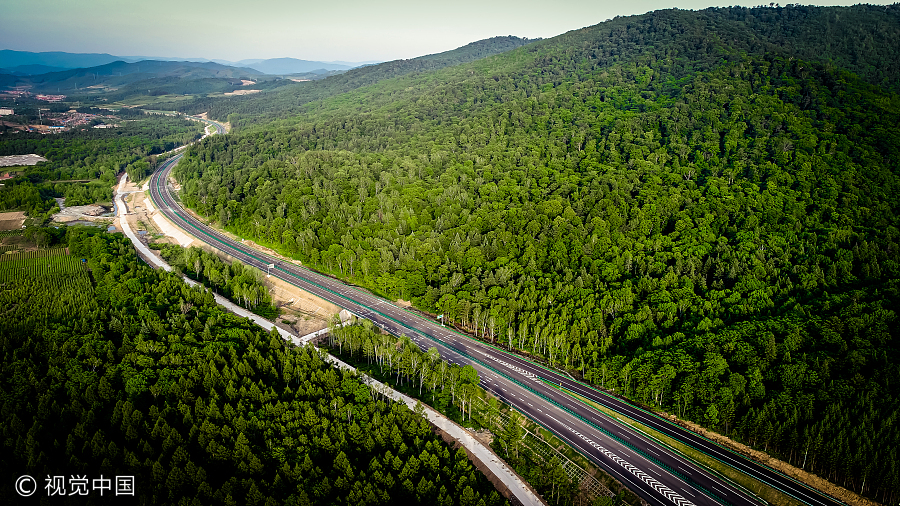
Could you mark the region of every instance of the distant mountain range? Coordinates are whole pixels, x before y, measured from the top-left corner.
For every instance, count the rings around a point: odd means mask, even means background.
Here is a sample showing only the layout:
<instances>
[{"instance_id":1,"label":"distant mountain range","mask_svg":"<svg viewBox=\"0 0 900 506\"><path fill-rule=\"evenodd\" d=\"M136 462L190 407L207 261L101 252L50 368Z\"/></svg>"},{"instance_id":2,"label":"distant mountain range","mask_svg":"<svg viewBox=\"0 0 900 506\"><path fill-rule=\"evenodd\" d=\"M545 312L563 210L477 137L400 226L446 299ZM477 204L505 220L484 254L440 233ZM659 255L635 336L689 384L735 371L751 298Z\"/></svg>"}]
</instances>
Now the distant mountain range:
<instances>
[{"instance_id":1,"label":"distant mountain range","mask_svg":"<svg viewBox=\"0 0 900 506\"><path fill-rule=\"evenodd\" d=\"M332 62L311 61L292 58L255 59L243 60L236 62L218 59L157 57L143 56L118 56L102 53L32 52L8 50L0 50L0 73L20 76L41 74L79 68L90 68L117 62L134 63L142 61L157 61L195 63L213 63L230 67L250 68L264 74L282 75L304 73L324 73L328 71L345 70L377 62L378 61L355 62L336 61Z\"/></svg>"},{"instance_id":2,"label":"distant mountain range","mask_svg":"<svg viewBox=\"0 0 900 506\"><path fill-rule=\"evenodd\" d=\"M127 60L126 58L118 57L109 54L85 53L45 52L38 53L12 50L0 50L0 68L9 69L16 67L40 65L63 69L81 68L92 67L107 64L119 60Z\"/></svg>"},{"instance_id":3,"label":"distant mountain range","mask_svg":"<svg viewBox=\"0 0 900 506\"><path fill-rule=\"evenodd\" d=\"M451 50L410 59L396 60L375 65L368 65L340 72L325 79L320 79L302 86L283 86L268 93L223 100L219 97L197 97L193 100L182 102L175 108L181 112L196 113L208 112L210 117L227 118L230 113L242 115L244 124L293 115L306 103L374 84L380 81L416 72L424 72L457 65L505 52L541 40L507 36L498 36L473 42Z\"/></svg>"},{"instance_id":4,"label":"distant mountain range","mask_svg":"<svg viewBox=\"0 0 900 506\"><path fill-rule=\"evenodd\" d=\"M27 65L19 65L7 68L0 68L0 74L6 74L18 76L24 76L35 75L63 71L68 69L64 67L60 67L37 64L31 64Z\"/></svg>"},{"instance_id":5,"label":"distant mountain range","mask_svg":"<svg viewBox=\"0 0 900 506\"><path fill-rule=\"evenodd\" d=\"M53 72L29 75L0 75L0 85L6 86L29 85L33 91L44 92L58 92L68 94L76 90L83 90L91 88L117 88L148 79L181 78L190 80L215 78L234 81L239 87L242 79L250 79L263 74L255 69L228 66L212 62L158 61L149 60L130 63L122 61L117 61L93 67L69 69Z\"/></svg>"}]
</instances>

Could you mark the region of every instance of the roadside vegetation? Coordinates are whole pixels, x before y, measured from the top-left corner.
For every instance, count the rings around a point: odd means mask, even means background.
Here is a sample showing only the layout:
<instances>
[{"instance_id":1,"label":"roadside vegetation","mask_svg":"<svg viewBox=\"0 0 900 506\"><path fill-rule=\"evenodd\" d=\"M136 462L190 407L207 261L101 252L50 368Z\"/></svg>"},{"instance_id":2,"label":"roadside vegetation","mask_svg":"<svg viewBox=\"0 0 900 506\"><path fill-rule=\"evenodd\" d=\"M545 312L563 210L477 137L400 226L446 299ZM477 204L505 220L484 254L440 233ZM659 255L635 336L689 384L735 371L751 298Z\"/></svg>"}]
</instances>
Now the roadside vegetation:
<instances>
[{"instance_id":1,"label":"roadside vegetation","mask_svg":"<svg viewBox=\"0 0 900 506\"><path fill-rule=\"evenodd\" d=\"M331 325L326 343L330 352L369 376L388 385L398 391L430 406L456 423L471 430L488 429L492 435L491 448L542 496L549 504L611 506L622 504L639 504L640 500L617 482L542 428L529 422L516 411L481 388L479 375L472 366L459 366L442 359L436 347L423 351L406 336L397 337L381 331L366 319L357 324L341 326ZM563 469L563 458L574 460L580 467L617 494L612 497L600 496L585 490L582 484Z\"/></svg>"},{"instance_id":2,"label":"roadside vegetation","mask_svg":"<svg viewBox=\"0 0 900 506\"><path fill-rule=\"evenodd\" d=\"M261 316L273 320L279 315L278 310L273 304L268 289L262 280L263 274L256 269L236 261L227 263L217 255L196 247L184 248L177 245L163 245L159 253L175 270L176 274L184 274L247 309Z\"/></svg>"}]
</instances>

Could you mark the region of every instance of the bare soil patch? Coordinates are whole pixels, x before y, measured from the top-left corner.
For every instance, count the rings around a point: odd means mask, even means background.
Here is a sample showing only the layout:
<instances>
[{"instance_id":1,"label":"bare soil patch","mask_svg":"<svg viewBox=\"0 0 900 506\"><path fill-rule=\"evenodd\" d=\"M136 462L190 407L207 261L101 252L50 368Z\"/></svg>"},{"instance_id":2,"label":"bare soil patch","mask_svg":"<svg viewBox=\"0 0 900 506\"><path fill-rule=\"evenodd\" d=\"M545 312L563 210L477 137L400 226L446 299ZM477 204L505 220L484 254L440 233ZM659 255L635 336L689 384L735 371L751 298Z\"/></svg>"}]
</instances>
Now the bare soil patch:
<instances>
[{"instance_id":1,"label":"bare soil patch","mask_svg":"<svg viewBox=\"0 0 900 506\"><path fill-rule=\"evenodd\" d=\"M35 242L27 240L21 233L16 235L11 235L0 238L0 245L8 247L13 246L15 247L4 253L5 254L12 254L20 252L29 252L39 250Z\"/></svg>"},{"instance_id":2,"label":"bare soil patch","mask_svg":"<svg viewBox=\"0 0 900 506\"><path fill-rule=\"evenodd\" d=\"M57 223L66 223L74 221L111 222L114 220L114 216L110 215L111 209L100 205L95 204L80 206L65 206L61 199L56 199L61 208L60 212L54 214L52 220Z\"/></svg>"},{"instance_id":3,"label":"bare soil patch","mask_svg":"<svg viewBox=\"0 0 900 506\"><path fill-rule=\"evenodd\" d=\"M25 212L18 211L16 212L8 212L0 213L0 231L5 231L21 229L22 226L26 218Z\"/></svg>"},{"instance_id":4,"label":"bare soil patch","mask_svg":"<svg viewBox=\"0 0 900 506\"><path fill-rule=\"evenodd\" d=\"M302 336L326 328L332 316L341 312L339 307L274 277L265 278L265 283L268 287L274 303L283 312L277 323L285 325L285 329Z\"/></svg>"},{"instance_id":5,"label":"bare soil patch","mask_svg":"<svg viewBox=\"0 0 900 506\"><path fill-rule=\"evenodd\" d=\"M14 123L6 121L0 121L0 125L19 130L25 130L26 128L25 126L17 123Z\"/></svg>"},{"instance_id":6,"label":"bare soil patch","mask_svg":"<svg viewBox=\"0 0 900 506\"><path fill-rule=\"evenodd\" d=\"M246 95L260 92L262 90L254 89L244 89L242 90L236 90L232 92L230 92L224 93L225 96L242 95Z\"/></svg>"}]
</instances>

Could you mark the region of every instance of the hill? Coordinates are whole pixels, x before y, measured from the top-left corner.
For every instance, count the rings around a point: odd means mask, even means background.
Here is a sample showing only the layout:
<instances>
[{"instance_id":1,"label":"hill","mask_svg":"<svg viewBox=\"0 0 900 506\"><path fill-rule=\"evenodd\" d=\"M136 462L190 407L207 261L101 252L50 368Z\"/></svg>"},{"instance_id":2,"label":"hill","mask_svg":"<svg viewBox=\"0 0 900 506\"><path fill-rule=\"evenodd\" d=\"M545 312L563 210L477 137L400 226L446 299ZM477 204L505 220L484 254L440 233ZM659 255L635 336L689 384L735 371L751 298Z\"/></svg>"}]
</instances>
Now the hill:
<instances>
[{"instance_id":1,"label":"hill","mask_svg":"<svg viewBox=\"0 0 900 506\"><path fill-rule=\"evenodd\" d=\"M282 81L277 77L269 77L254 69L242 67L235 67L209 62L163 61L146 60L131 63L120 61L93 67L72 69L33 75L10 75L0 74L0 87L21 86L33 93L64 94L71 100L102 106L117 103L121 105L152 104L162 101L190 99L194 96L229 93L242 89L269 89L292 83L292 81ZM314 74L311 78L321 78L325 75Z\"/></svg>"},{"instance_id":2,"label":"hill","mask_svg":"<svg viewBox=\"0 0 900 506\"><path fill-rule=\"evenodd\" d=\"M370 85L382 80L411 73L433 70L468 62L514 49L532 42L529 39L507 36L486 39L474 42L453 50L407 60L399 60L356 68L335 76L330 76L323 80L284 88L277 92L225 100L213 98L205 98L183 104L177 109L182 112L193 113L208 112L214 117L226 120L230 114L236 114L248 121L259 122L291 114L302 104ZM238 122L238 118L233 118L232 125Z\"/></svg>"},{"instance_id":3,"label":"hill","mask_svg":"<svg viewBox=\"0 0 900 506\"><path fill-rule=\"evenodd\" d=\"M898 350L900 171L900 66L900 6L793 7L709 9L697 12L670 10L617 19L466 63L417 59L353 70L310 86L286 87L259 100L195 102L238 125L238 134L209 139L189 153L177 168L183 202L234 232L389 297L407 299L486 340L522 351L643 404L695 421L867 495L886 500L900 485L895 448L900 447L896 422L900 406Z\"/></svg>"},{"instance_id":4,"label":"hill","mask_svg":"<svg viewBox=\"0 0 900 506\"><path fill-rule=\"evenodd\" d=\"M67 69L85 67L92 67L110 63L123 59L106 53L78 53L56 52L36 52L18 51L5 49L0 51L0 67L5 68L30 65L42 65Z\"/></svg>"},{"instance_id":5,"label":"hill","mask_svg":"<svg viewBox=\"0 0 900 506\"><path fill-rule=\"evenodd\" d=\"M60 67L55 67L37 64L33 64L29 65L20 65L7 68L0 68L0 74L19 75L32 75L63 71L66 68Z\"/></svg>"},{"instance_id":6,"label":"hill","mask_svg":"<svg viewBox=\"0 0 900 506\"><path fill-rule=\"evenodd\" d=\"M189 80L212 78L238 80L262 74L258 71L247 68L236 68L214 63L155 61L150 60L131 63L118 61L94 67L80 68L35 75L23 76L17 80L22 84L30 84L35 91L49 91L70 92L91 87L119 87L149 79L174 78Z\"/></svg>"}]
</instances>

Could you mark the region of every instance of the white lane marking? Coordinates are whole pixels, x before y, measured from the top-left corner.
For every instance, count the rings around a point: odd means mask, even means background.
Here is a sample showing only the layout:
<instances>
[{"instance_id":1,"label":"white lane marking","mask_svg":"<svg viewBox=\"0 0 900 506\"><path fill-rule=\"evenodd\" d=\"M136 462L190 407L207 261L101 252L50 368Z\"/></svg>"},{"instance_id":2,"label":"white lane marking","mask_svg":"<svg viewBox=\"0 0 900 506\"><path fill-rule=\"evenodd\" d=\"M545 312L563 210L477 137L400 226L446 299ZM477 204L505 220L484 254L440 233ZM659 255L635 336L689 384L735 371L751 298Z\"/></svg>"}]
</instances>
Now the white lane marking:
<instances>
[{"instance_id":1,"label":"white lane marking","mask_svg":"<svg viewBox=\"0 0 900 506\"><path fill-rule=\"evenodd\" d=\"M477 352L490 359L538 383L542 383L541 382L540 378L529 372L514 365L499 359L480 350L476 350Z\"/></svg>"},{"instance_id":2,"label":"white lane marking","mask_svg":"<svg viewBox=\"0 0 900 506\"><path fill-rule=\"evenodd\" d=\"M621 458L566 424L561 422L562 426L569 430L590 445L627 470L633 475L678 506L695 506L695 505L668 487Z\"/></svg>"}]
</instances>

